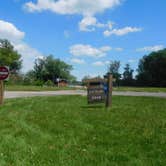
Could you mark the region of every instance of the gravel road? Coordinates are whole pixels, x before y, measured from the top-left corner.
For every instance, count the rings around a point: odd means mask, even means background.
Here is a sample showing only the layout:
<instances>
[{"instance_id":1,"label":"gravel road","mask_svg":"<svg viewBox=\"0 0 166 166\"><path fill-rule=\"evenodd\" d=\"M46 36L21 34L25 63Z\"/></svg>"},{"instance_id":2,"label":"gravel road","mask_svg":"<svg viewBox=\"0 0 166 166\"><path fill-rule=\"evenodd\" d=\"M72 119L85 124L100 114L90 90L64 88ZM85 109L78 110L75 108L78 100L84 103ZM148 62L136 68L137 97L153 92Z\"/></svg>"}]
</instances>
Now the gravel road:
<instances>
[{"instance_id":1,"label":"gravel road","mask_svg":"<svg viewBox=\"0 0 166 166\"><path fill-rule=\"evenodd\" d=\"M67 95L79 95L86 96L87 94L87 92L82 90L65 90L63 91L49 91L35 92L30 91L26 92L22 91L6 91L5 94L5 98L19 98L26 97L43 96L50 96ZM140 96L155 97L166 98L166 93L158 93L142 92L133 92L127 91L129 92L113 92L113 95L128 96Z\"/></svg>"}]
</instances>

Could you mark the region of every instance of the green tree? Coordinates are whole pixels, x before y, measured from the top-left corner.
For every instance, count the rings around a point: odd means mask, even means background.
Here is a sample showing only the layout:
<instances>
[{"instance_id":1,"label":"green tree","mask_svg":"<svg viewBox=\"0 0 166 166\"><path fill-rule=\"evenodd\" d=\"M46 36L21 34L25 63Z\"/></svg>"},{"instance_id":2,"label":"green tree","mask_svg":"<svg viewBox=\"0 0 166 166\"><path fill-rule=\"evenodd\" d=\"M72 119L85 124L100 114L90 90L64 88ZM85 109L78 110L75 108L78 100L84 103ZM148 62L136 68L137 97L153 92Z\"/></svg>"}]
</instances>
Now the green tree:
<instances>
[{"instance_id":1,"label":"green tree","mask_svg":"<svg viewBox=\"0 0 166 166\"><path fill-rule=\"evenodd\" d=\"M126 64L124 68L123 76L123 80L122 78L123 85L128 86L132 86L134 82L133 75L134 70L130 68L130 65L128 64Z\"/></svg>"},{"instance_id":2,"label":"green tree","mask_svg":"<svg viewBox=\"0 0 166 166\"><path fill-rule=\"evenodd\" d=\"M45 79L46 75L45 60L46 59L41 59L39 58L35 60L34 68L33 73L34 73L33 75L31 70L31 76L34 76L35 81L36 80L40 80L41 81ZM47 82L47 79L46 80Z\"/></svg>"},{"instance_id":3,"label":"green tree","mask_svg":"<svg viewBox=\"0 0 166 166\"><path fill-rule=\"evenodd\" d=\"M18 73L21 68L22 61L21 60L21 55L16 51L14 49L13 45L7 40L0 39L0 66L9 66L10 70L11 73L14 74Z\"/></svg>"},{"instance_id":4,"label":"green tree","mask_svg":"<svg viewBox=\"0 0 166 166\"><path fill-rule=\"evenodd\" d=\"M23 82L24 85L31 85L35 84L35 77L34 72L35 71L31 70L29 71L24 75Z\"/></svg>"},{"instance_id":5,"label":"green tree","mask_svg":"<svg viewBox=\"0 0 166 166\"><path fill-rule=\"evenodd\" d=\"M42 59L37 59L35 62L34 70L34 75L36 80L40 80L45 82L49 80L52 80L50 81L55 82L57 78L61 78L66 79L70 81L75 79L70 73L72 69L72 66L59 59L53 59L55 58L51 55L47 57Z\"/></svg>"},{"instance_id":6,"label":"green tree","mask_svg":"<svg viewBox=\"0 0 166 166\"><path fill-rule=\"evenodd\" d=\"M137 81L139 85L146 86L166 87L166 49L164 49L157 52L153 52L148 55L144 56L140 61L139 63L138 70Z\"/></svg>"},{"instance_id":7,"label":"green tree","mask_svg":"<svg viewBox=\"0 0 166 166\"><path fill-rule=\"evenodd\" d=\"M116 85L118 85L119 87L121 75L119 72L120 66L120 61L112 61L109 65L108 72L112 74L114 76L112 77L116 79Z\"/></svg>"}]
</instances>

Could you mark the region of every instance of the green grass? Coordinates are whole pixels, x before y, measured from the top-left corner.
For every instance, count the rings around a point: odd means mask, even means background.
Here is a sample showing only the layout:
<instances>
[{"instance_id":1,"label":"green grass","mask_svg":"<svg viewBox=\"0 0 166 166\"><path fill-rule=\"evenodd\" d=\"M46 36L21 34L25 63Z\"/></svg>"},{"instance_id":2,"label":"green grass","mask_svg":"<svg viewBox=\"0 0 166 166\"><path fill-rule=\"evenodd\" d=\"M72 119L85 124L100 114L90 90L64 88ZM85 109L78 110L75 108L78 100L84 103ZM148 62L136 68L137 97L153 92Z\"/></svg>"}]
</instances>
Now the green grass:
<instances>
[{"instance_id":1,"label":"green grass","mask_svg":"<svg viewBox=\"0 0 166 166\"><path fill-rule=\"evenodd\" d=\"M17 85L6 85L5 88L5 90L10 91L50 91L65 90L75 90L79 88L67 87L58 87L54 86L56 87L42 86L33 86L29 85L31 86Z\"/></svg>"},{"instance_id":2,"label":"green grass","mask_svg":"<svg viewBox=\"0 0 166 166\"><path fill-rule=\"evenodd\" d=\"M166 88L151 87L114 87L113 90L116 91L127 91L142 92L166 92Z\"/></svg>"},{"instance_id":3,"label":"green grass","mask_svg":"<svg viewBox=\"0 0 166 166\"><path fill-rule=\"evenodd\" d=\"M6 100L4 106L0 108L0 166L56 166L108 166L112 165L133 166L162 166L166 166L166 99L139 97L125 97L117 96L113 97L113 106L111 110L106 110L102 104L89 106L87 104L86 97L76 96L59 96L57 97L42 97Z\"/></svg>"}]
</instances>

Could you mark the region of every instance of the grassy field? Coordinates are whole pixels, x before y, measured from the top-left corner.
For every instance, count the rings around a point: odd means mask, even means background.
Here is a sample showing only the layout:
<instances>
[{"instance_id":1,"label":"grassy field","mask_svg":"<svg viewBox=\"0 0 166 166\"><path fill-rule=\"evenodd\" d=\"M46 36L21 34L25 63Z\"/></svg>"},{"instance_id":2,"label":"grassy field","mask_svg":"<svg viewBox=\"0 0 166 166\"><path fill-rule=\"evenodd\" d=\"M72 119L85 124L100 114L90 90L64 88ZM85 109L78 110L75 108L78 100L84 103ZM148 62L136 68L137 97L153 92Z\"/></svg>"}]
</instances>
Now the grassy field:
<instances>
[{"instance_id":1,"label":"grassy field","mask_svg":"<svg viewBox=\"0 0 166 166\"><path fill-rule=\"evenodd\" d=\"M114 87L114 91L127 91L142 92L166 92L166 88L162 88L152 87Z\"/></svg>"},{"instance_id":2,"label":"grassy field","mask_svg":"<svg viewBox=\"0 0 166 166\"><path fill-rule=\"evenodd\" d=\"M77 96L60 96L56 97L42 97L19 99L6 100L5 105L0 108L0 166L87 166L108 166L112 165L133 166L159 166L166 166L166 99L139 97L121 97L119 96L113 97L113 105L112 110L106 110L101 103L101 105L96 105L88 106L85 97Z\"/></svg>"},{"instance_id":3,"label":"grassy field","mask_svg":"<svg viewBox=\"0 0 166 166\"><path fill-rule=\"evenodd\" d=\"M5 89L9 91L48 91L63 90L70 90L83 89L83 90L86 88L80 88L64 87L60 88L56 87L52 87L42 86L44 87L38 86L30 86L14 85L7 85ZM114 87L113 90L116 91L128 91L143 92L166 92L166 88L155 88L147 87L143 88L139 87Z\"/></svg>"}]
</instances>

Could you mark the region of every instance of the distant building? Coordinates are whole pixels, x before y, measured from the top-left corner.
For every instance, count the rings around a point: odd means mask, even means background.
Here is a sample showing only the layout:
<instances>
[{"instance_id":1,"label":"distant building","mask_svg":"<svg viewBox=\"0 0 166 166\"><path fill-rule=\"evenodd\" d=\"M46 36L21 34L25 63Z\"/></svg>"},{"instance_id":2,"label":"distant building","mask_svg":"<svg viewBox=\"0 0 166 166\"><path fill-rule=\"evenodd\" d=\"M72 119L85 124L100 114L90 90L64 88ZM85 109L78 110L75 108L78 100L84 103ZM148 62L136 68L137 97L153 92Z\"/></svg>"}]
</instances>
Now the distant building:
<instances>
[{"instance_id":1,"label":"distant building","mask_svg":"<svg viewBox=\"0 0 166 166\"><path fill-rule=\"evenodd\" d=\"M55 83L56 86L61 87L67 87L68 85L68 81L65 79L57 79Z\"/></svg>"}]
</instances>

